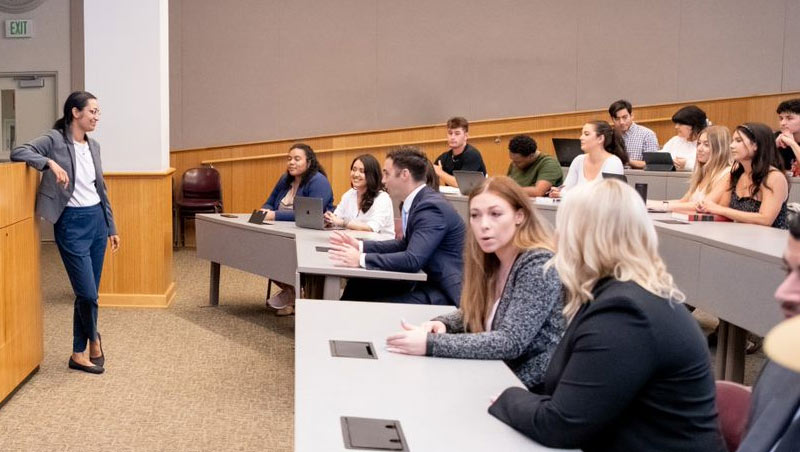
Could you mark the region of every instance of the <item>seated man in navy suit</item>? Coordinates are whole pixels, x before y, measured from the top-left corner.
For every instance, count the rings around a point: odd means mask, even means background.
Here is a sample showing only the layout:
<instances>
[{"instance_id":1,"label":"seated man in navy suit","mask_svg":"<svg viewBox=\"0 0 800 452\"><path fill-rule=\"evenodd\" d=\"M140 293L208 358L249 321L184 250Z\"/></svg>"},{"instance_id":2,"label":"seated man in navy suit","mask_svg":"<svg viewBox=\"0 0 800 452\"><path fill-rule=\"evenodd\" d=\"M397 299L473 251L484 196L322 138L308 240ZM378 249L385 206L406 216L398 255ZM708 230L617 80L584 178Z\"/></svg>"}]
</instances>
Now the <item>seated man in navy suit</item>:
<instances>
[{"instance_id":1,"label":"seated man in navy suit","mask_svg":"<svg viewBox=\"0 0 800 452\"><path fill-rule=\"evenodd\" d=\"M800 450L800 374L784 367L773 361L768 361L757 380L753 392L747 432L738 450L742 452L795 452ZM784 281L775 292L775 297L779 302L784 315L788 319L800 315L800 217L796 217L790 222L788 243L784 256L787 275Z\"/></svg>"},{"instance_id":2,"label":"seated man in navy suit","mask_svg":"<svg viewBox=\"0 0 800 452\"><path fill-rule=\"evenodd\" d=\"M425 282L413 282L354 278L349 281L342 296L342 300L385 301L424 304L459 305L463 270L462 258L465 230L464 223L452 206L441 194L426 185L426 174L430 164L425 154L413 147L402 147L389 152L384 163L383 182L388 192L394 199L402 201L403 238L398 240L372 241L359 241L342 232L334 232L331 238L333 249L329 252L332 260L338 265L390 271L415 272L422 270L428 275Z\"/></svg>"}]
</instances>

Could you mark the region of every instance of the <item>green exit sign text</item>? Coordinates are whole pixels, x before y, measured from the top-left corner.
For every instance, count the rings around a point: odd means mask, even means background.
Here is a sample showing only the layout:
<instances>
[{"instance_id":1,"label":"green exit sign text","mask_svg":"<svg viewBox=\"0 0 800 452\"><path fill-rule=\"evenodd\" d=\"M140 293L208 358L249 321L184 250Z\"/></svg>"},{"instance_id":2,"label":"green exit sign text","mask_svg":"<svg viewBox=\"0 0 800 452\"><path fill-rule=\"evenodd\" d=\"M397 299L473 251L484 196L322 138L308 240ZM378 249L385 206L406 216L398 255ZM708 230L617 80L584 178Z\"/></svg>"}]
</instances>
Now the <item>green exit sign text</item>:
<instances>
[{"instance_id":1,"label":"green exit sign text","mask_svg":"<svg viewBox=\"0 0 800 452\"><path fill-rule=\"evenodd\" d=\"M28 38L32 37L33 27L32 20L23 19L19 20L5 20L5 38Z\"/></svg>"}]
</instances>

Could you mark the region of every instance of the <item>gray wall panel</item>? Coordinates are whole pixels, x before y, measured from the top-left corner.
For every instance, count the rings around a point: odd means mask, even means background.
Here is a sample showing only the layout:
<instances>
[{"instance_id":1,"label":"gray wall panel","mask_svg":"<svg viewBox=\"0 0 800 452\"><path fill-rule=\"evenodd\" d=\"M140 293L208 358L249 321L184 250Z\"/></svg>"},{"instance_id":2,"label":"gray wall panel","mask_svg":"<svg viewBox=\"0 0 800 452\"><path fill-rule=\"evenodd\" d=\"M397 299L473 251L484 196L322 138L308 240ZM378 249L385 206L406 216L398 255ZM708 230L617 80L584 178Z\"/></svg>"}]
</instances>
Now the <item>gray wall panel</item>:
<instances>
[{"instance_id":1,"label":"gray wall panel","mask_svg":"<svg viewBox=\"0 0 800 452\"><path fill-rule=\"evenodd\" d=\"M577 85L577 110L607 107L612 102L620 98L626 98L635 104L669 102L677 100L678 62L680 10L680 0L661 1L657 0L619 0L610 2L582 2L578 17L579 33L577 53L578 80Z\"/></svg>"},{"instance_id":2,"label":"gray wall panel","mask_svg":"<svg viewBox=\"0 0 800 452\"><path fill-rule=\"evenodd\" d=\"M621 96L642 104L800 90L800 53L793 50L800 39L800 4L795 0L768 0L764 2L709 0L612 0L608 2L524 0L411 0L400 2L357 0L322 2L279 0L238 0L227 2L208 0L170 0L172 146L179 149L323 134L439 123L458 113L472 120L600 108Z\"/></svg>"},{"instance_id":3,"label":"gray wall panel","mask_svg":"<svg viewBox=\"0 0 800 452\"><path fill-rule=\"evenodd\" d=\"M800 1L794 0L785 0L786 5L784 14L783 67L783 74L782 91L793 91L800 90L800 25Z\"/></svg>"},{"instance_id":4,"label":"gray wall panel","mask_svg":"<svg viewBox=\"0 0 800 452\"><path fill-rule=\"evenodd\" d=\"M785 0L766 0L755 2L748 0L722 0L699 2L684 0L682 10L679 93L679 99L689 99L727 97L781 91L783 24Z\"/></svg>"}]
</instances>

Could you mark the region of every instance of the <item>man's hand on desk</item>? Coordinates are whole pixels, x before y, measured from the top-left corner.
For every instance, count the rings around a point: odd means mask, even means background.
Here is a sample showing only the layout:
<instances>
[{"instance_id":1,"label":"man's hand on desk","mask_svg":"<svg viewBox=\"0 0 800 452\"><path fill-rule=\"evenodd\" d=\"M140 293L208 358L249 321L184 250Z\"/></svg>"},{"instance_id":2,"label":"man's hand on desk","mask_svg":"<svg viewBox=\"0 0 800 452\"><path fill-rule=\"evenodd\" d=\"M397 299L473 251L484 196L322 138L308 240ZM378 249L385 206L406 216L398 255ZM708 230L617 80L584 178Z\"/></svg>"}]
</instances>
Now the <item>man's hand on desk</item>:
<instances>
[{"instance_id":1,"label":"man's hand on desk","mask_svg":"<svg viewBox=\"0 0 800 452\"><path fill-rule=\"evenodd\" d=\"M336 245L347 246L355 248L357 250L361 250L357 239L354 238L345 232L339 231L333 231L331 235L329 240L332 245Z\"/></svg>"},{"instance_id":2,"label":"man's hand on desk","mask_svg":"<svg viewBox=\"0 0 800 452\"><path fill-rule=\"evenodd\" d=\"M360 252L357 246L355 247L349 245L339 244L335 244L332 239L332 249L327 252L329 256L336 266L353 267L355 268L360 267Z\"/></svg>"}]
</instances>

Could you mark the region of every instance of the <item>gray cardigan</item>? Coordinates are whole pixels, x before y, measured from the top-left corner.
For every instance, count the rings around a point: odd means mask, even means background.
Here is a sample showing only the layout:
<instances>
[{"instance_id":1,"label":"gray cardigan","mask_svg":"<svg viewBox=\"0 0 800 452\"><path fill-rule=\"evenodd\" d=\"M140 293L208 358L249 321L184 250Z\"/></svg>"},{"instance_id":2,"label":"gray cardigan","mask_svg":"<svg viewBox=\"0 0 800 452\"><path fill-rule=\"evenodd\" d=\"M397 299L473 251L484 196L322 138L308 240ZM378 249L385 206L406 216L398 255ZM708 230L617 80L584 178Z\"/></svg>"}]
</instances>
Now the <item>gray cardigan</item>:
<instances>
[{"instance_id":1,"label":"gray cardigan","mask_svg":"<svg viewBox=\"0 0 800 452\"><path fill-rule=\"evenodd\" d=\"M551 357L565 330L565 320L562 314L563 302L563 288L554 267L544 271L543 266L553 256L552 252L541 249L533 249L520 254L511 269L494 317L491 332L466 333L463 321L463 314L460 309L434 319L445 323L447 334L428 334L426 355L431 356L476 359L502 359L523 383L530 389L541 383Z\"/></svg>"},{"instance_id":2,"label":"gray cardigan","mask_svg":"<svg viewBox=\"0 0 800 452\"><path fill-rule=\"evenodd\" d=\"M72 196L75 186L75 150L70 137L53 128L46 134L16 148L11 153L11 160L24 162L36 169L43 172L36 199L36 214L52 223L57 222L61 214ZM95 168L95 187L99 196L105 217L109 236L117 234L116 227L103 175L99 144L94 139L87 137L88 144ZM69 174L69 183L66 189L58 185L54 173L49 170L48 162L51 158Z\"/></svg>"}]
</instances>

